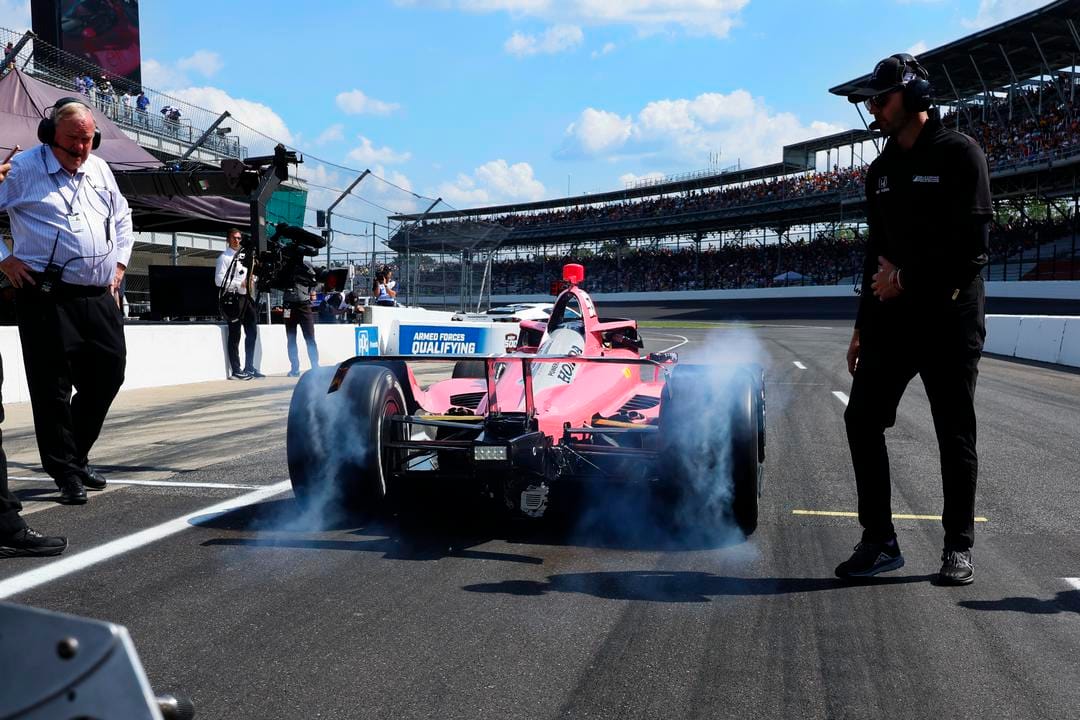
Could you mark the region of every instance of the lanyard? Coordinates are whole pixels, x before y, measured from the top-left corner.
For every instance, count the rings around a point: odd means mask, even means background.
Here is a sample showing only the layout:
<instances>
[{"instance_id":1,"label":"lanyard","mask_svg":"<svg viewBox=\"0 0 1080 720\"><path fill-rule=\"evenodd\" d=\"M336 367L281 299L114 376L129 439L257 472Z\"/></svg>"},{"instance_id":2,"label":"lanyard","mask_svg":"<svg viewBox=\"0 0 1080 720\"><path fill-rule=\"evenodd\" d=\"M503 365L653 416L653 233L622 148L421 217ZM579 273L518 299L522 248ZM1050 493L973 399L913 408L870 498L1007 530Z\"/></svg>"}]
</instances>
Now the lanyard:
<instances>
[{"instance_id":1,"label":"lanyard","mask_svg":"<svg viewBox=\"0 0 1080 720\"><path fill-rule=\"evenodd\" d=\"M60 196L67 208L69 216L77 214L74 209L73 203L77 202L81 186L86 177L86 171L79 175L79 179L76 185L72 200L70 203L62 192L62 187L57 177L57 173L49 173L53 180L57 188L58 194ZM45 145L42 145L42 157L44 163L45 161Z\"/></svg>"}]
</instances>

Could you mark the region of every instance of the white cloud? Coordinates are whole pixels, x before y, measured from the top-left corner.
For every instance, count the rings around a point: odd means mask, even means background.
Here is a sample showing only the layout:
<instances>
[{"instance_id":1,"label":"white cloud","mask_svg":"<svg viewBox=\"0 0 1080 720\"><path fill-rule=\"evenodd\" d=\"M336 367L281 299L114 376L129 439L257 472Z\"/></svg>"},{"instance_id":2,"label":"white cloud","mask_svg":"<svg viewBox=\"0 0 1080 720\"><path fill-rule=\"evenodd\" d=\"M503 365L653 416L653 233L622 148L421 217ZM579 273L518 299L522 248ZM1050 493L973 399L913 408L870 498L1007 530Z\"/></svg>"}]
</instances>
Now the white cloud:
<instances>
[{"instance_id":1,"label":"white cloud","mask_svg":"<svg viewBox=\"0 0 1080 720\"><path fill-rule=\"evenodd\" d=\"M572 49L578 46L583 42L584 36L580 27L573 25L557 25L549 28L539 37L516 32L504 43L504 50L509 54L519 57L524 57L537 54L554 54Z\"/></svg>"},{"instance_id":2,"label":"white cloud","mask_svg":"<svg viewBox=\"0 0 1080 720\"><path fill-rule=\"evenodd\" d=\"M343 131L345 125L340 124L334 124L325 129L314 141L314 145L321 145L335 141L340 141L344 139Z\"/></svg>"},{"instance_id":3,"label":"white cloud","mask_svg":"<svg viewBox=\"0 0 1080 720\"><path fill-rule=\"evenodd\" d=\"M642 175L638 175L634 173L625 173L619 177L619 182L625 187L631 186L639 182L646 181L657 181L661 180L666 176L661 172L655 171L646 173Z\"/></svg>"},{"instance_id":4,"label":"white cloud","mask_svg":"<svg viewBox=\"0 0 1080 720\"><path fill-rule=\"evenodd\" d=\"M376 147L369 138L361 135L357 138L362 142L359 146L349 151L346 157L365 166L380 164L396 164L408 161L411 157L411 152L398 153L388 146Z\"/></svg>"},{"instance_id":5,"label":"white cloud","mask_svg":"<svg viewBox=\"0 0 1080 720\"><path fill-rule=\"evenodd\" d=\"M341 110L348 114L359 114L388 115L400 108L400 104L386 102L369 97L362 90L355 89L350 91L339 93L336 97L336 103Z\"/></svg>"},{"instance_id":6,"label":"white cloud","mask_svg":"<svg viewBox=\"0 0 1080 720\"><path fill-rule=\"evenodd\" d=\"M996 24L1033 10L1046 4L1047 0L980 0L979 7L975 18L965 18L960 22L966 27L972 29L982 29Z\"/></svg>"},{"instance_id":7,"label":"white cloud","mask_svg":"<svg viewBox=\"0 0 1080 720\"><path fill-rule=\"evenodd\" d=\"M842 130L840 126L822 122L802 123L793 113L774 113L761 98L755 98L744 90L736 90L728 94L706 93L691 99L667 99L650 102L632 118L588 107L568 128L558 156L608 159L630 156L647 157L655 155L682 165L705 165L710 154L721 152L722 163L727 164L739 159L744 166L780 162L783 145Z\"/></svg>"},{"instance_id":8,"label":"white cloud","mask_svg":"<svg viewBox=\"0 0 1080 720\"><path fill-rule=\"evenodd\" d=\"M586 108L575 122L568 126L566 132L569 154L580 154L588 156L595 156L620 147L630 138L633 124L631 117L623 117L607 111Z\"/></svg>"},{"instance_id":9,"label":"white cloud","mask_svg":"<svg viewBox=\"0 0 1080 720\"><path fill-rule=\"evenodd\" d=\"M595 59L602 56L607 55L614 51L616 48L616 44L612 42L606 42L600 50L595 50L591 53L591 57Z\"/></svg>"},{"instance_id":10,"label":"white cloud","mask_svg":"<svg viewBox=\"0 0 1080 720\"><path fill-rule=\"evenodd\" d=\"M227 110L236 121L264 135L289 145L294 145L294 137L283 119L268 106L258 102L230 96L226 91L213 87L190 87L171 91L170 96L190 104L211 111L215 116ZM270 140L251 134L243 133L240 129L234 128L251 154L261 154L272 149L273 144Z\"/></svg>"},{"instance_id":11,"label":"white cloud","mask_svg":"<svg viewBox=\"0 0 1080 720\"><path fill-rule=\"evenodd\" d=\"M908 54L915 56L919 55L927 51L929 48L926 42L921 39L905 51Z\"/></svg>"},{"instance_id":12,"label":"white cloud","mask_svg":"<svg viewBox=\"0 0 1080 720\"><path fill-rule=\"evenodd\" d=\"M151 58L147 58L142 61L142 82L148 88L161 91L167 91L188 86L190 82L186 75L170 65L165 64Z\"/></svg>"},{"instance_id":13,"label":"white cloud","mask_svg":"<svg viewBox=\"0 0 1080 720\"><path fill-rule=\"evenodd\" d=\"M546 191L542 183L534 177L532 166L525 162L521 162L511 165L501 158L488 162L475 169L471 175L459 174L455 181L442 183L437 190L437 195L453 205L474 206L511 202L534 201L545 197Z\"/></svg>"},{"instance_id":14,"label":"white cloud","mask_svg":"<svg viewBox=\"0 0 1080 720\"><path fill-rule=\"evenodd\" d=\"M183 71L193 70L205 76L210 77L214 75L222 68L224 64L219 54L215 52L207 50L197 50L195 53L188 57L180 59L177 63L177 68Z\"/></svg>"},{"instance_id":15,"label":"white cloud","mask_svg":"<svg viewBox=\"0 0 1080 720\"><path fill-rule=\"evenodd\" d=\"M750 0L397 0L399 5L449 8L478 13L506 12L516 16L536 18L548 22L595 26L628 25L643 33L650 33L677 28L694 35L712 35L725 38L738 20L738 14Z\"/></svg>"}]
</instances>

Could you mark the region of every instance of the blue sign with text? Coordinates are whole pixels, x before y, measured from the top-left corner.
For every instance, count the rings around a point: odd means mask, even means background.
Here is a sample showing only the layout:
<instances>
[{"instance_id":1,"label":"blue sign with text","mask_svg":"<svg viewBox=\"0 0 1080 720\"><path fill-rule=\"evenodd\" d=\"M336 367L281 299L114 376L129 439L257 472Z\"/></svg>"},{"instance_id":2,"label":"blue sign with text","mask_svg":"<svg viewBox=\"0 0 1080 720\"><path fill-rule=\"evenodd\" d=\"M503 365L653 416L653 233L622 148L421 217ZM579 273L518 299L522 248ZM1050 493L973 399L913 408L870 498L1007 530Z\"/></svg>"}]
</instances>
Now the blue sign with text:
<instances>
[{"instance_id":1,"label":"blue sign with text","mask_svg":"<svg viewBox=\"0 0 1080 720\"><path fill-rule=\"evenodd\" d=\"M488 337L492 329L485 327L459 327L410 325L400 325L398 351L402 355L482 355L487 354Z\"/></svg>"},{"instance_id":2,"label":"blue sign with text","mask_svg":"<svg viewBox=\"0 0 1080 720\"><path fill-rule=\"evenodd\" d=\"M355 328L356 351L356 355L361 356L375 356L380 355L379 348L379 335L377 326L359 326Z\"/></svg>"}]
</instances>

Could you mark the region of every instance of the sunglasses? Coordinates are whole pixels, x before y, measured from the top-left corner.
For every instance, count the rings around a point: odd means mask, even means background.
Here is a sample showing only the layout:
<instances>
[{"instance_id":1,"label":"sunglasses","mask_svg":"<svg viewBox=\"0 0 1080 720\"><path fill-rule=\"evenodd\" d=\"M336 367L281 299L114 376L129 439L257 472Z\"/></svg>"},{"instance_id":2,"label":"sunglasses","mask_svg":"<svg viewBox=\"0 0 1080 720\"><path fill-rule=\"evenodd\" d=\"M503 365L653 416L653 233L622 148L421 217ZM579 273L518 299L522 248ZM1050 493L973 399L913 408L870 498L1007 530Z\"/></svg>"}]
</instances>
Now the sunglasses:
<instances>
[{"instance_id":1,"label":"sunglasses","mask_svg":"<svg viewBox=\"0 0 1080 720\"><path fill-rule=\"evenodd\" d=\"M894 87L864 100L864 105L868 111L872 111L874 107L881 108L888 102L889 96L900 89Z\"/></svg>"}]
</instances>

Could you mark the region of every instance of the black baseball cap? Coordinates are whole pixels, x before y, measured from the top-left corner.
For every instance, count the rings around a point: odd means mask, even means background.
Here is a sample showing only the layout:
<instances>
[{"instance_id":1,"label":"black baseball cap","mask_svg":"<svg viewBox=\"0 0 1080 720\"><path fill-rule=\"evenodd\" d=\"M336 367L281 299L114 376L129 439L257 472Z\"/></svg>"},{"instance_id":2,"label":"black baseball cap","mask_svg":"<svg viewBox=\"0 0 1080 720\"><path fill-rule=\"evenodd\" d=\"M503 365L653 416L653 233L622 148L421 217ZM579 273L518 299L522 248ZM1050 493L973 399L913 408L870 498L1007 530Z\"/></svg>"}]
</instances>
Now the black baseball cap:
<instances>
[{"instance_id":1,"label":"black baseball cap","mask_svg":"<svg viewBox=\"0 0 1080 720\"><path fill-rule=\"evenodd\" d=\"M902 56L893 55L878 62L873 71L865 82L847 95L847 99L852 103L857 103L882 93L902 87L907 79L905 75L910 71Z\"/></svg>"}]
</instances>

